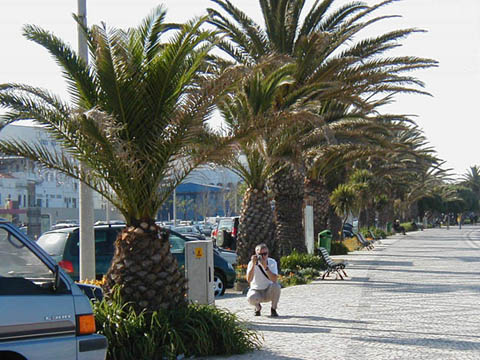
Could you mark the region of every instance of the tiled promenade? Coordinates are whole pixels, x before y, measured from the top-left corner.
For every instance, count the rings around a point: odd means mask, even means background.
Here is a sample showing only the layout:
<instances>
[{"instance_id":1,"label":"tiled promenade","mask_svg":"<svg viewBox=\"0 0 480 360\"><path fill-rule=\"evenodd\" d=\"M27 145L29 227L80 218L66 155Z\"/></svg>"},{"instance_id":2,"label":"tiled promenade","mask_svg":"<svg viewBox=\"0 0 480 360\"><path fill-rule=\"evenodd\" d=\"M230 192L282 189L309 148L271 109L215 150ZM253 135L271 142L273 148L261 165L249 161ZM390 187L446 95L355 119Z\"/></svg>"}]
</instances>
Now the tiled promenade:
<instances>
[{"instance_id":1,"label":"tiled promenade","mask_svg":"<svg viewBox=\"0 0 480 360\"><path fill-rule=\"evenodd\" d=\"M216 305L234 312L241 318L251 323L264 337L263 349L246 355L228 357L231 359L268 359L355 360L420 359L443 360L480 359L480 228L466 225L461 230L456 227L433 229L400 235L384 240L371 251L364 250L338 257L347 260L348 280L320 280L309 284L283 289L278 310L280 318L270 318L268 307L260 317L254 317L244 295L230 294L216 301ZM223 357L212 357L208 359L226 359Z\"/></svg>"}]
</instances>

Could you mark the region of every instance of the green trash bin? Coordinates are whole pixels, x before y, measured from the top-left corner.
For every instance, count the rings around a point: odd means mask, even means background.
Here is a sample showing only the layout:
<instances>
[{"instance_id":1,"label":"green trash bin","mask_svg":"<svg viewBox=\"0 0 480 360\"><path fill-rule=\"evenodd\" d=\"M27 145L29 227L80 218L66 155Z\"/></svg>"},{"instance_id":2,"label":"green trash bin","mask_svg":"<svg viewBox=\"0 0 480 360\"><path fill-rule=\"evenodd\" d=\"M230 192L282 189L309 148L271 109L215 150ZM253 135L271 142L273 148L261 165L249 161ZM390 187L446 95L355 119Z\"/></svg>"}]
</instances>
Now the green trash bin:
<instances>
[{"instance_id":1,"label":"green trash bin","mask_svg":"<svg viewBox=\"0 0 480 360\"><path fill-rule=\"evenodd\" d=\"M391 222L387 222L386 227L388 235L389 234L392 232L392 224Z\"/></svg>"},{"instance_id":2,"label":"green trash bin","mask_svg":"<svg viewBox=\"0 0 480 360\"><path fill-rule=\"evenodd\" d=\"M319 247L321 247L325 248L328 252L330 255L331 249L332 235L331 231L327 229L322 231L318 234L318 241Z\"/></svg>"}]
</instances>

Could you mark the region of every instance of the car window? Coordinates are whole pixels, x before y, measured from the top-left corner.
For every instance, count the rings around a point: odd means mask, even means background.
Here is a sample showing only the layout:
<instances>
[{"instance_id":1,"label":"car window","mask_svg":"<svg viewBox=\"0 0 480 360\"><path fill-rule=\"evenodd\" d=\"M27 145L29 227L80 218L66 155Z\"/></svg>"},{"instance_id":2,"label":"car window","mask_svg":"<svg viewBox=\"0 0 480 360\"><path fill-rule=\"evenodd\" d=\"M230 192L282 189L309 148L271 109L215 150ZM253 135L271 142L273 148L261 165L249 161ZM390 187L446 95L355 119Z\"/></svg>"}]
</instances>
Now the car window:
<instances>
[{"instance_id":1,"label":"car window","mask_svg":"<svg viewBox=\"0 0 480 360\"><path fill-rule=\"evenodd\" d=\"M169 237L169 239L171 246L170 250L172 254L176 254L174 253L180 254L184 253L185 245L185 240L171 233Z\"/></svg>"},{"instance_id":2,"label":"car window","mask_svg":"<svg viewBox=\"0 0 480 360\"><path fill-rule=\"evenodd\" d=\"M39 281L53 281L53 273L36 255L15 236L4 229L0 229L0 277L23 278L23 279Z\"/></svg>"},{"instance_id":3,"label":"car window","mask_svg":"<svg viewBox=\"0 0 480 360\"><path fill-rule=\"evenodd\" d=\"M106 229L95 229L95 256L112 256L114 253L114 242L118 231L109 231ZM70 233L68 244L69 254L73 257L79 257L79 234L77 231Z\"/></svg>"},{"instance_id":4,"label":"car window","mask_svg":"<svg viewBox=\"0 0 480 360\"><path fill-rule=\"evenodd\" d=\"M220 220L218 228L221 229L231 229L233 226L233 221L231 220Z\"/></svg>"},{"instance_id":5,"label":"car window","mask_svg":"<svg viewBox=\"0 0 480 360\"><path fill-rule=\"evenodd\" d=\"M39 238L37 242L48 254L52 256L56 256L63 255L64 250L67 237L68 237L68 233L57 232L53 233L45 233Z\"/></svg>"},{"instance_id":6,"label":"car window","mask_svg":"<svg viewBox=\"0 0 480 360\"><path fill-rule=\"evenodd\" d=\"M67 244L68 242L68 249L70 256L75 257L79 257L79 233L80 232L76 231L69 234Z\"/></svg>"},{"instance_id":7,"label":"car window","mask_svg":"<svg viewBox=\"0 0 480 360\"><path fill-rule=\"evenodd\" d=\"M106 229L99 229L95 231L95 252L96 256L112 256L114 252L114 241L116 233L108 231Z\"/></svg>"}]
</instances>

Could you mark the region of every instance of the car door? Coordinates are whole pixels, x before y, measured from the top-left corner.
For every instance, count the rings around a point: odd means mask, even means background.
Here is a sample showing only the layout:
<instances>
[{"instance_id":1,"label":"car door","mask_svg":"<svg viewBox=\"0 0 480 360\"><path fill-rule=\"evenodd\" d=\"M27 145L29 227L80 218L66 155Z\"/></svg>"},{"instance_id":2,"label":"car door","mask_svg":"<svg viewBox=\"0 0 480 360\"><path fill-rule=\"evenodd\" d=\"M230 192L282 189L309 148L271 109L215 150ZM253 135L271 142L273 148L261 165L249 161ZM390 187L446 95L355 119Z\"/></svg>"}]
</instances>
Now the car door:
<instances>
[{"instance_id":1,"label":"car door","mask_svg":"<svg viewBox=\"0 0 480 360\"><path fill-rule=\"evenodd\" d=\"M0 359L4 350L20 354L28 359L48 360L54 357L60 359L76 359L77 355L74 301L68 281L64 281L63 276L56 271L54 262L35 244L31 242L10 224L6 223L0 223L0 307L1 311L0 322ZM55 282L55 274L60 277L59 282Z\"/></svg>"}]
</instances>

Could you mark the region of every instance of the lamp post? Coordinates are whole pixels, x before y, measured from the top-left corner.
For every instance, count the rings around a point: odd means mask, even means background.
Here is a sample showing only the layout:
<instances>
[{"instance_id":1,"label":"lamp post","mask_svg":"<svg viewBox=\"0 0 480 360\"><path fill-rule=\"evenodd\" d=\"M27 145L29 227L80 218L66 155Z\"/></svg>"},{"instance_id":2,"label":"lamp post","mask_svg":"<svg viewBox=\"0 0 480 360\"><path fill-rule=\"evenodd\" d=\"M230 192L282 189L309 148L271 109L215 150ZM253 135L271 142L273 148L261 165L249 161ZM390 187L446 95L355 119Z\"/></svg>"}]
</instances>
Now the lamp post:
<instances>
[{"instance_id":1,"label":"lamp post","mask_svg":"<svg viewBox=\"0 0 480 360\"><path fill-rule=\"evenodd\" d=\"M79 249L80 280L85 280L87 279L94 280L96 275L95 262L95 249L93 205L93 192L87 185L80 181L79 186L79 217L80 227L79 240L80 244ZM78 25L78 52L81 59L88 63L88 47L86 39L80 25ZM78 12L78 17L81 23L85 26L87 25L86 16L86 0L77 0ZM85 169L84 164L80 166Z\"/></svg>"}]
</instances>

